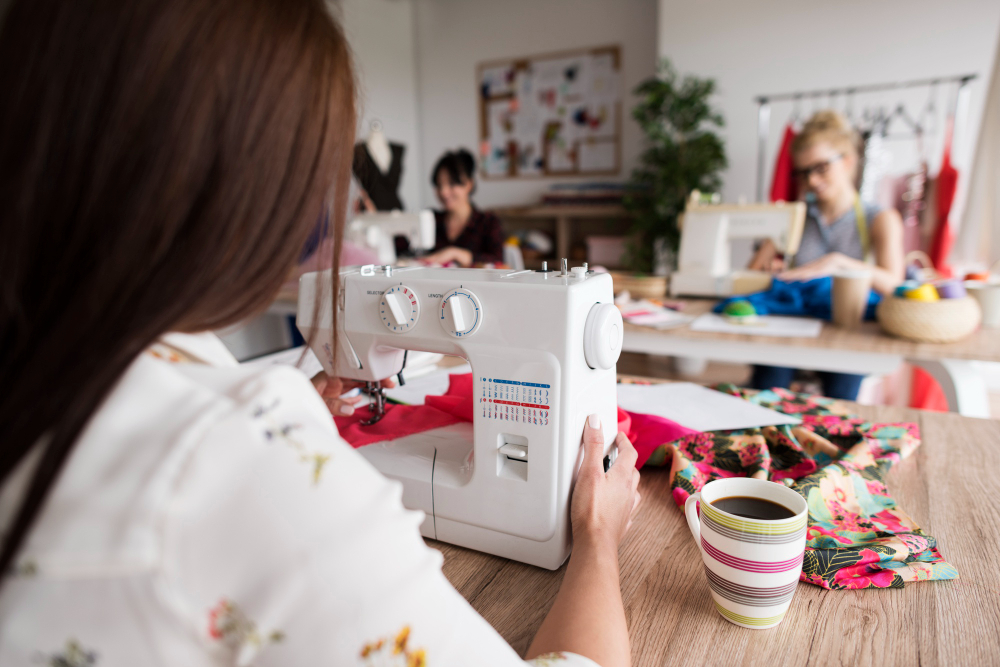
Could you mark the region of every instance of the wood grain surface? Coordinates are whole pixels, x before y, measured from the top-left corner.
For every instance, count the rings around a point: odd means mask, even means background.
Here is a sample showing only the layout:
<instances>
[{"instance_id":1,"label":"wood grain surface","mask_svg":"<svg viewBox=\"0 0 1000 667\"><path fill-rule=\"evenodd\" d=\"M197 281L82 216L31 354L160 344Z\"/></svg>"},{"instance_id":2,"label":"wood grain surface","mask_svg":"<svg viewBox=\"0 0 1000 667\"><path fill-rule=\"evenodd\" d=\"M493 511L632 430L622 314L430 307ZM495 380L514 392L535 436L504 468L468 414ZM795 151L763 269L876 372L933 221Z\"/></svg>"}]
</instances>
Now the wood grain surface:
<instances>
[{"instance_id":1,"label":"wood grain surface","mask_svg":"<svg viewBox=\"0 0 1000 667\"><path fill-rule=\"evenodd\" d=\"M965 339L952 343L918 343L889 336L883 333L876 322L865 322L856 330L838 328L826 322L819 336L814 338L795 338L693 331L687 325L663 331L661 335L724 341L733 341L798 347L836 349L898 355L913 359L970 359L986 361L1000 361L1000 331L979 329ZM718 300L712 299L676 299L683 304L682 314L697 316L711 311ZM625 324L626 332L630 330L649 332L656 331L649 328Z\"/></svg>"},{"instance_id":2,"label":"wood grain surface","mask_svg":"<svg viewBox=\"0 0 1000 667\"><path fill-rule=\"evenodd\" d=\"M901 590L829 591L800 582L785 620L773 630L749 630L728 623L714 609L698 552L681 513L670 498L666 469L644 469L640 488L644 498L639 515L621 548L621 584L630 631L634 665L734 665L778 667L801 665L1000 665L1000 478L995 455L1000 445L1000 422L895 408L857 406L857 413L876 421L914 421L920 424L923 443L910 457L894 467L887 479L891 494L924 530L937 538L941 554L960 570L960 580L913 583ZM552 572L430 540L445 556L444 572L452 583L516 650L523 654L552 603L564 571Z\"/></svg>"}]
</instances>

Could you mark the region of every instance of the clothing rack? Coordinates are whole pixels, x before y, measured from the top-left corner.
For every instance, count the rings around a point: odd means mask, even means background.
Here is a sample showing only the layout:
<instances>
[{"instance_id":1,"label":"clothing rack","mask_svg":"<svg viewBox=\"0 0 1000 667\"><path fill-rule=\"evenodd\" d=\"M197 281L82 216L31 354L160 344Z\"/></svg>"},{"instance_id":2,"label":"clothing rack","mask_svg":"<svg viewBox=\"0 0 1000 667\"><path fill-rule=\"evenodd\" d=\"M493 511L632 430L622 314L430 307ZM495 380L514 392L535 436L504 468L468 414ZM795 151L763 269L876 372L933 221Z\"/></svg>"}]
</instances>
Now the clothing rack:
<instances>
[{"instance_id":1,"label":"clothing rack","mask_svg":"<svg viewBox=\"0 0 1000 667\"><path fill-rule=\"evenodd\" d=\"M850 101L855 95L921 87L933 87L939 84L957 83L958 87L951 115L955 118L956 131L959 124L958 119L963 119L968 107L969 83L978 77L976 73L951 76L920 79L906 81L786 92L756 96L754 100L758 106L757 134L756 189L756 198L759 202L764 200L766 150L770 132L770 106L772 102L792 100L797 102L801 100L828 97L832 99L842 95Z\"/></svg>"}]
</instances>

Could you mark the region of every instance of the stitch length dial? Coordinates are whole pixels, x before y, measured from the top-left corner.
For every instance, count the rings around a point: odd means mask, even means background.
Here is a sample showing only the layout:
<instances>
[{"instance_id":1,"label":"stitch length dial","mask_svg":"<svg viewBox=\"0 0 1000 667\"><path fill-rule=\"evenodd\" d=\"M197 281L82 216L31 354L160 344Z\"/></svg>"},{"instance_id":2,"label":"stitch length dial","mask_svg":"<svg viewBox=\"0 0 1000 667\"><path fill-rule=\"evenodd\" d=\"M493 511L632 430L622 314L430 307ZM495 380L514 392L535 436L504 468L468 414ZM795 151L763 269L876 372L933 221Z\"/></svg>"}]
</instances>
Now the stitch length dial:
<instances>
[{"instance_id":1,"label":"stitch length dial","mask_svg":"<svg viewBox=\"0 0 1000 667\"><path fill-rule=\"evenodd\" d=\"M448 334L457 338L467 337L475 333L481 325L483 318L483 308L478 298L470 290L458 288L446 293L441 301L439 317L441 325Z\"/></svg>"},{"instance_id":2,"label":"stitch length dial","mask_svg":"<svg viewBox=\"0 0 1000 667\"><path fill-rule=\"evenodd\" d=\"M412 329L419 319L420 309L418 297L412 289L402 285L397 285L386 290L379 301L379 316L389 330L396 333L405 333Z\"/></svg>"}]
</instances>

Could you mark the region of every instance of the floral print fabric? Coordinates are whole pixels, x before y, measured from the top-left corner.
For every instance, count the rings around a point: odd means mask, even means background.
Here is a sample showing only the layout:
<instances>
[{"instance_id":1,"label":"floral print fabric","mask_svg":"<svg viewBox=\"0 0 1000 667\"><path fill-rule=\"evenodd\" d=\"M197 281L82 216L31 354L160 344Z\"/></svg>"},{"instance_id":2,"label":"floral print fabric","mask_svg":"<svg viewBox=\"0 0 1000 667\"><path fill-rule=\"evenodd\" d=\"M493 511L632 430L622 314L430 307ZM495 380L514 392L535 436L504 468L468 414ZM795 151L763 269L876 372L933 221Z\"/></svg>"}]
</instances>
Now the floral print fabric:
<instances>
[{"instance_id":1,"label":"floral print fabric","mask_svg":"<svg viewBox=\"0 0 1000 667\"><path fill-rule=\"evenodd\" d=\"M661 446L649 459L650 465L670 465L673 497L678 506L708 482L722 477L749 476L784 483L805 497L809 508L806 550L801 580L830 589L900 588L909 581L958 579L957 569L944 560L933 537L924 533L890 496L884 478L892 465L909 455L920 443L918 428L913 423L875 424L849 414L846 406L839 401L777 389L758 392L721 384L717 389L771 409L802 418L801 425L694 434Z\"/></svg>"}]
</instances>

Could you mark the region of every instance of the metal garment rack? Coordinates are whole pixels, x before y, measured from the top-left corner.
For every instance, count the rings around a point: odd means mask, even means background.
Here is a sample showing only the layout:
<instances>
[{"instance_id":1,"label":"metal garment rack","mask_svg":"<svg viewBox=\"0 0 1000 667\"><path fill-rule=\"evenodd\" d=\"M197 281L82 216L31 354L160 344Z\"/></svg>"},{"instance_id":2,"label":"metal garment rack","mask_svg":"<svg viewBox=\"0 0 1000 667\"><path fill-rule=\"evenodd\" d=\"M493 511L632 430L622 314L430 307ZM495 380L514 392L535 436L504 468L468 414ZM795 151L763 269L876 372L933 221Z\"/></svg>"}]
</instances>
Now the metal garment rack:
<instances>
[{"instance_id":1,"label":"metal garment rack","mask_svg":"<svg viewBox=\"0 0 1000 667\"><path fill-rule=\"evenodd\" d=\"M977 73L952 76L931 78L897 82L788 92L756 96L754 100L758 106L757 132L758 136L757 149L756 199L759 203L764 200L766 150L770 131L770 103L777 101L798 101L823 97L835 98L842 95L852 101L855 95L920 87L931 87L939 84L958 83L954 104L951 115L956 119L956 129L959 124L958 119L964 119L968 106L969 91L968 83L977 78Z\"/></svg>"}]
</instances>

